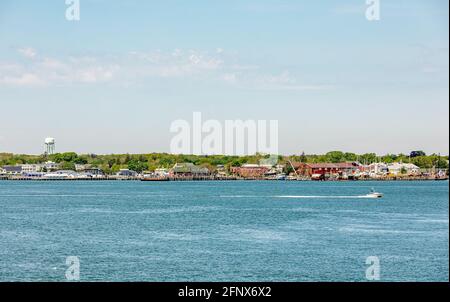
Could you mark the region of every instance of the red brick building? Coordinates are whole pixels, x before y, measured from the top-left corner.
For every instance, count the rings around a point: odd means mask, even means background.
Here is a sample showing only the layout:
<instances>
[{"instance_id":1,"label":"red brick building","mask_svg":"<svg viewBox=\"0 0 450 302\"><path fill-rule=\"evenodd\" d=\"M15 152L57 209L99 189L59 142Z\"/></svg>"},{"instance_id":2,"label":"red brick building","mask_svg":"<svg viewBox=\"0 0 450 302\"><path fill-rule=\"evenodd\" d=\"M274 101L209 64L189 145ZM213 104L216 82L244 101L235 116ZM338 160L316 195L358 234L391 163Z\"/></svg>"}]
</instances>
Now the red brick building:
<instances>
[{"instance_id":1,"label":"red brick building","mask_svg":"<svg viewBox=\"0 0 450 302\"><path fill-rule=\"evenodd\" d=\"M341 175L345 174L348 175L352 175L356 173L362 169L358 163L294 163L293 165L299 175L304 176L310 177L314 175L322 175L320 176L337 174Z\"/></svg>"},{"instance_id":2,"label":"red brick building","mask_svg":"<svg viewBox=\"0 0 450 302\"><path fill-rule=\"evenodd\" d=\"M248 165L244 165L241 167L232 167L230 168L230 172L235 175L246 178L262 178L269 170L269 168L264 166L247 164Z\"/></svg>"}]
</instances>

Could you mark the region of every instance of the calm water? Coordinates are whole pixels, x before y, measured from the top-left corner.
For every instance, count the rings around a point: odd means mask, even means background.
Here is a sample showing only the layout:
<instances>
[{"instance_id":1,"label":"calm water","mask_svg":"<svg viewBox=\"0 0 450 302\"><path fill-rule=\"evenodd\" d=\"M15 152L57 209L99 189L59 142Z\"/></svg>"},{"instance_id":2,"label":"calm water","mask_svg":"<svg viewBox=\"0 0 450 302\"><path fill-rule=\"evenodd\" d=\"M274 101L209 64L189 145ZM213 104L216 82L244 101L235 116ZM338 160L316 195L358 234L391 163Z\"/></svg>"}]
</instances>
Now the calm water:
<instances>
[{"instance_id":1,"label":"calm water","mask_svg":"<svg viewBox=\"0 0 450 302\"><path fill-rule=\"evenodd\" d=\"M365 281L366 257L377 256L381 262L381 280L386 281L449 281L449 182L347 182L343 183L289 182L179 182L155 183L133 182L12 182L0 181L0 281L65 281L66 256L79 256L81 263L81 280L90 281ZM367 193L372 186L386 195L382 200L354 198ZM298 198L281 198L288 195Z\"/></svg>"}]
</instances>

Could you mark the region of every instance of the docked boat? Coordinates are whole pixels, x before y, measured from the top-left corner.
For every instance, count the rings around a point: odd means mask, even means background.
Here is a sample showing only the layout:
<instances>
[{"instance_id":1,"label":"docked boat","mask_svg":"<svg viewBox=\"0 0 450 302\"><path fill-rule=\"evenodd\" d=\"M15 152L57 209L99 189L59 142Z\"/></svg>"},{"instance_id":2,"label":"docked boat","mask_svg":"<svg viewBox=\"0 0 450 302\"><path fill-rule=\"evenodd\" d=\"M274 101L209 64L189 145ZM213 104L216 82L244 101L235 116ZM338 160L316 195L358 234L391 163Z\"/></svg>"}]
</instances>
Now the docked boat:
<instances>
[{"instance_id":1,"label":"docked boat","mask_svg":"<svg viewBox=\"0 0 450 302\"><path fill-rule=\"evenodd\" d=\"M286 176L287 178L286 174L282 173L278 174L277 174L275 179L278 180L286 180Z\"/></svg>"},{"instance_id":2,"label":"docked boat","mask_svg":"<svg viewBox=\"0 0 450 302\"><path fill-rule=\"evenodd\" d=\"M167 181L171 180L167 177L155 176L151 176L149 177L145 177L141 179L141 181L152 182L152 181L155 182Z\"/></svg>"}]
</instances>

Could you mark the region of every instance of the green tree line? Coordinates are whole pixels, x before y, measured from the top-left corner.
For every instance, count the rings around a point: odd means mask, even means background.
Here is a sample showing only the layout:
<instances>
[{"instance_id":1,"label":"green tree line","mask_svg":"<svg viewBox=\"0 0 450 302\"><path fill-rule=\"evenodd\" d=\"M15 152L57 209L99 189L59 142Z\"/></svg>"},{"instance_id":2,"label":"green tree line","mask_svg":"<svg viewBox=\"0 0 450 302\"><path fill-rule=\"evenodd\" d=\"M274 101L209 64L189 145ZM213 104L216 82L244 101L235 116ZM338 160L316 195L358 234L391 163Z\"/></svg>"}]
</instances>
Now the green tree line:
<instances>
[{"instance_id":1,"label":"green tree line","mask_svg":"<svg viewBox=\"0 0 450 302\"><path fill-rule=\"evenodd\" d=\"M257 164L263 159L268 159L268 155L257 154L250 156L231 156L219 155L207 156L185 155L176 155L164 153L138 154L114 154L106 155L84 154L79 154L72 152L65 152L47 156L43 155L25 155L5 153L0 153L0 166L22 164L32 164L43 163L47 161L52 161L61 164L62 169L74 170L76 164L88 164L94 167L100 168L107 173L115 173L122 169L127 168L138 172L147 171L153 171L158 168L169 168L178 163L192 163L196 165L202 166L214 171L218 165L222 165L226 168L242 166L244 164ZM381 156L374 153L360 154L338 151L333 151L320 155L309 155L302 153L299 155L283 156L279 156L279 163L284 164L291 162L317 163L332 162L330 163L350 162L359 162L363 164L370 164L376 162L383 162L388 163L397 162L412 163L422 168L448 168L448 156L440 156L436 154L427 155L421 151L415 151L410 154L389 154Z\"/></svg>"}]
</instances>

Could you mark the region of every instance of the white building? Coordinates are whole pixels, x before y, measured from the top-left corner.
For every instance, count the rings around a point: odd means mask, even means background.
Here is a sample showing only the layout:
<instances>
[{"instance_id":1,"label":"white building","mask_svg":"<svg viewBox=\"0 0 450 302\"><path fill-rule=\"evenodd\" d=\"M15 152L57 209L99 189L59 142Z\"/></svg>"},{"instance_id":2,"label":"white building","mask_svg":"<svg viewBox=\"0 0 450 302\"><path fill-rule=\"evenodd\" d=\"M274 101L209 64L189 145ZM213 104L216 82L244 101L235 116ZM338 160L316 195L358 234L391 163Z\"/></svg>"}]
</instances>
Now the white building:
<instances>
[{"instance_id":1,"label":"white building","mask_svg":"<svg viewBox=\"0 0 450 302\"><path fill-rule=\"evenodd\" d=\"M157 168L154 173L156 176L165 177L169 175L169 173L168 169L162 168Z\"/></svg>"},{"instance_id":2,"label":"white building","mask_svg":"<svg viewBox=\"0 0 450 302\"><path fill-rule=\"evenodd\" d=\"M275 168L278 174L279 173L283 173L284 169L285 169L285 165L277 164L275 167Z\"/></svg>"},{"instance_id":3,"label":"white building","mask_svg":"<svg viewBox=\"0 0 450 302\"><path fill-rule=\"evenodd\" d=\"M0 170L1 170L1 174L16 175L22 174L22 166L20 165L16 165L14 166L3 166Z\"/></svg>"},{"instance_id":4,"label":"white building","mask_svg":"<svg viewBox=\"0 0 450 302\"><path fill-rule=\"evenodd\" d=\"M93 166L89 164L75 164L75 169L77 172L86 171L84 170L89 169Z\"/></svg>"},{"instance_id":5,"label":"white building","mask_svg":"<svg viewBox=\"0 0 450 302\"><path fill-rule=\"evenodd\" d=\"M389 172L388 165L384 163L373 163L368 166L368 171L370 174L383 175L388 173Z\"/></svg>"},{"instance_id":6,"label":"white building","mask_svg":"<svg viewBox=\"0 0 450 302\"><path fill-rule=\"evenodd\" d=\"M48 179L62 179L60 180L69 179L73 179L77 178L78 174L74 171L68 170L61 170L59 171L53 172L45 174L44 177Z\"/></svg>"},{"instance_id":7,"label":"white building","mask_svg":"<svg viewBox=\"0 0 450 302\"><path fill-rule=\"evenodd\" d=\"M23 165L22 166L22 172L25 173L32 173L41 172L43 168L43 165L41 164L25 164Z\"/></svg>"},{"instance_id":8,"label":"white building","mask_svg":"<svg viewBox=\"0 0 450 302\"><path fill-rule=\"evenodd\" d=\"M116 175L116 176L123 177L135 177L139 174L138 173L132 170L126 169L120 169L120 170Z\"/></svg>"},{"instance_id":9,"label":"white building","mask_svg":"<svg viewBox=\"0 0 450 302\"><path fill-rule=\"evenodd\" d=\"M393 164L388 164L388 169L390 174L397 175L402 174L402 172L407 172L404 174L412 175L421 173L420 172L420 168L417 166L413 164L409 163L391 163Z\"/></svg>"},{"instance_id":10,"label":"white building","mask_svg":"<svg viewBox=\"0 0 450 302\"><path fill-rule=\"evenodd\" d=\"M44 164L44 168L48 171L57 170L59 166L58 164L50 161L49 161Z\"/></svg>"}]
</instances>

